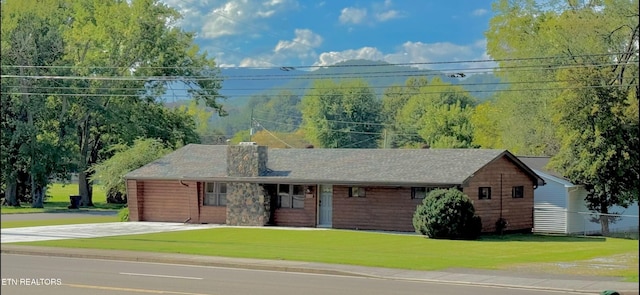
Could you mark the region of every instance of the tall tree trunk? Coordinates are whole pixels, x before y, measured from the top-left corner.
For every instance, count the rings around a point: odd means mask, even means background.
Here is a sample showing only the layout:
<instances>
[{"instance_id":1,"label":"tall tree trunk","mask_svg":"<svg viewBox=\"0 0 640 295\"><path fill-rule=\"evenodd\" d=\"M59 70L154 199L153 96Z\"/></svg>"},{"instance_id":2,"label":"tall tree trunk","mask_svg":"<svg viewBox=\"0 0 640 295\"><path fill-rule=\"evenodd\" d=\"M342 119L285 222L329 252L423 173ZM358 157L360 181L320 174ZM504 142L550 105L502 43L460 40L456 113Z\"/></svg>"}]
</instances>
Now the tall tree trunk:
<instances>
[{"instance_id":1,"label":"tall tree trunk","mask_svg":"<svg viewBox=\"0 0 640 295\"><path fill-rule=\"evenodd\" d=\"M601 211L599 216L599 220L601 227L601 232L602 236L608 236L609 234L609 221L610 221L608 208L608 204L605 202L601 202Z\"/></svg>"},{"instance_id":2,"label":"tall tree trunk","mask_svg":"<svg viewBox=\"0 0 640 295\"><path fill-rule=\"evenodd\" d=\"M601 232L602 236L609 236L610 232L609 231L609 220L608 216L604 215L601 215L600 218Z\"/></svg>"},{"instance_id":3,"label":"tall tree trunk","mask_svg":"<svg viewBox=\"0 0 640 295\"><path fill-rule=\"evenodd\" d=\"M600 203L600 218L598 218L600 222L600 227L601 233L604 237L609 236L609 203L605 201L607 199L603 197L602 196Z\"/></svg>"},{"instance_id":4,"label":"tall tree trunk","mask_svg":"<svg viewBox=\"0 0 640 295\"><path fill-rule=\"evenodd\" d=\"M78 175L79 189L79 193L81 197L81 201L80 205L83 206L95 206L92 202L92 184L89 178L90 178L88 174L85 170L81 170Z\"/></svg>"},{"instance_id":5,"label":"tall tree trunk","mask_svg":"<svg viewBox=\"0 0 640 295\"><path fill-rule=\"evenodd\" d=\"M35 208L43 208L43 202L44 196L42 186L34 183L36 182L32 180L32 207Z\"/></svg>"},{"instance_id":6,"label":"tall tree trunk","mask_svg":"<svg viewBox=\"0 0 640 295\"><path fill-rule=\"evenodd\" d=\"M11 179L7 179L5 194L5 202L7 206L20 206L20 202L17 196L17 180L15 176L15 173L11 173Z\"/></svg>"},{"instance_id":7,"label":"tall tree trunk","mask_svg":"<svg viewBox=\"0 0 640 295\"><path fill-rule=\"evenodd\" d=\"M89 148L90 130L90 115L87 114L79 123L78 128L78 136L80 152L79 159L78 175L79 189L79 194L81 197L81 206L93 206L90 193L90 184L87 171L89 167L90 147Z\"/></svg>"}]
</instances>

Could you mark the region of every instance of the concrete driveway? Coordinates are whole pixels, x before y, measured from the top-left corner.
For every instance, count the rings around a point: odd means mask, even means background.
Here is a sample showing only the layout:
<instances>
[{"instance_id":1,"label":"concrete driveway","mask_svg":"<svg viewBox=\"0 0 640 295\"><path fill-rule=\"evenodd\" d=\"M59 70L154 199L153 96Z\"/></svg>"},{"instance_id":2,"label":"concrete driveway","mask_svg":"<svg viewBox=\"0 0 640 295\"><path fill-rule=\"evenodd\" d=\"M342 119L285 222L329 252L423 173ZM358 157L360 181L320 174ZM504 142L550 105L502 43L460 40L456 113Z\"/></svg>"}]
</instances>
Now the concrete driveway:
<instances>
[{"instance_id":1,"label":"concrete driveway","mask_svg":"<svg viewBox=\"0 0 640 295\"><path fill-rule=\"evenodd\" d=\"M219 227L222 225L198 224L170 223L161 222L115 222L111 223L77 224L13 228L2 229L1 234L1 244L10 243L53 240L84 238L89 238L138 234L203 229L215 227ZM35 220L82 217L101 215L116 214L112 212L91 211L93 212L63 213L46 213L24 214L6 214L1 216L2 221L17 220Z\"/></svg>"},{"instance_id":2,"label":"concrete driveway","mask_svg":"<svg viewBox=\"0 0 640 295\"><path fill-rule=\"evenodd\" d=\"M83 210L85 211L80 210L76 211L72 211L63 213L28 213L6 214L1 214L0 219L3 221L16 221L37 220L60 219L83 218L101 216L116 216L118 212L114 210L95 211Z\"/></svg>"}]
</instances>

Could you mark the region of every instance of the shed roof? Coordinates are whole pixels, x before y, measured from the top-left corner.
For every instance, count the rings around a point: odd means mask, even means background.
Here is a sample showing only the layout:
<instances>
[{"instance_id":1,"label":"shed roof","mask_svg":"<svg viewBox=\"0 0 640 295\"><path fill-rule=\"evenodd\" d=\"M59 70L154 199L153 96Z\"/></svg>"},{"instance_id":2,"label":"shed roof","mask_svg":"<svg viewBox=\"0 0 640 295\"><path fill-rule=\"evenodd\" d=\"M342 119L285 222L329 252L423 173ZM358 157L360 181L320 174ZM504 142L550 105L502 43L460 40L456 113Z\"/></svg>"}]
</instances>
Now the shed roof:
<instances>
[{"instance_id":1,"label":"shed roof","mask_svg":"<svg viewBox=\"0 0 640 295\"><path fill-rule=\"evenodd\" d=\"M566 180L566 178L560 173L548 167L549 162L551 157L545 156L518 156L518 159L522 161L526 165L530 168L537 170L552 176Z\"/></svg>"},{"instance_id":2,"label":"shed roof","mask_svg":"<svg viewBox=\"0 0 640 295\"><path fill-rule=\"evenodd\" d=\"M227 145L204 145L190 144L160 159L127 174L126 179L172 179L277 183L287 182L292 183L372 184L389 185L452 185L463 184L476 172L491 162L505 156L522 168L539 184L543 184L543 180L514 156L505 150L479 149L268 149L267 163L268 173L258 177L231 178L227 176Z\"/></svg>"}]
</instances>

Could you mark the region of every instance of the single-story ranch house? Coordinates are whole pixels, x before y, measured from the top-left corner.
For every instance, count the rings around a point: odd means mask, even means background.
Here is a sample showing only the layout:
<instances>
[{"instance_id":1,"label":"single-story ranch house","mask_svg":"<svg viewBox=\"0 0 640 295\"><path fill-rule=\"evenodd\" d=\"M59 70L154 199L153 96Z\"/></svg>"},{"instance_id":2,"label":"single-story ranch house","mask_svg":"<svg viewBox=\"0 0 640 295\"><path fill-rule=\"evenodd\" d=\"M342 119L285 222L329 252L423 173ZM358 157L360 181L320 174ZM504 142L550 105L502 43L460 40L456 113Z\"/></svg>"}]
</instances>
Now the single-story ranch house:
<instances>
[{"instance_id":1,"label":"single-story ranch house","mask_svg":"<svg viewBox=\"0 0 640 295\"><path fill-rule=\"evenodd\" d=\"M470 197L478 214L482 219L484 233L495 231L495 223L502 216L508 223L507 230L530 231L533 227L533 190L545 182L540 177L507 150L462 149L271 149L250 142L238 145L187 145L126 175L130 221L156 221L258 226L266 225L400 231L413 231L412 218L416 208L429 191L436 188L458 188Z\"/></svg>"}]
</instances>

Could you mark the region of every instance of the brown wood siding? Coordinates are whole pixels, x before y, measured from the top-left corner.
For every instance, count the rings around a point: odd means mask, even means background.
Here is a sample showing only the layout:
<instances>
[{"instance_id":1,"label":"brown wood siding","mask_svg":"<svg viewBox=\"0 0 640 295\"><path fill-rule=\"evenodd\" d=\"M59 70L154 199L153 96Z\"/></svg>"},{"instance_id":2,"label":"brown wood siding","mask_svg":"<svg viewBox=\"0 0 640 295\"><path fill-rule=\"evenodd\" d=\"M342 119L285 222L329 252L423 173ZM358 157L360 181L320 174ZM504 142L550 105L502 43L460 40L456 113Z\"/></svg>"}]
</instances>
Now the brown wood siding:
<instances>
[{"instance_id":1,"label":"brown wood siding","mask_svg":"<svg viewBox=\"0 0 640 295\"><path fill-rule=\"evenodd\" d=\"M501 215L501 206L502 208L502 217L508 222L507 231L531 230L533 227L533 202L534 182L527 174L511 161L507 158L503 157L489 164L478 171L463 190L472 200L477 214L482 218L483 232L494 232L496 229L495 224ZM478 194L479 187L491 187L491 199L487 200L486 199L480 200ZM512 198L512 186L524 186L524 198Z\"/></svg>"},{"instance_id":2,"label":"brown wood siding","mask_svg":"<svg viewBox=\"0 0 640 295\"><path fill-rule=\"evenodd\" d=\"M366 196L364 198L360 197L349 197L349 186L334 186L333 197L333 220L332 224L333 228L354 229L381 230L396 231L414 231L412 220L416 208L423 200L411 198L411 188L405 187L401 188L381 187L365 187Z\"/></svg>"},{"instance_id":3,"label":"brown wood siding","mask_svg":"<svg viewBox=\"0 0 640 295\"><path fill-rule=\"evenodd\" d=\"M141 198L139 201L138 194L138 184L136 180L127 180L127 206L129 210L129 221L140 221L142 209L143 207L141 203ZM140 188L143 185L140 183Z\"/></svg>"},{"instance_id":4,"label":"brown wood siding","mask_svg":"<svg viewBox=\"0 0 640 295\"><path fill-rule=\"evenodd\" d=\"M204 203L205 187L205 183L199 181L198 186L198 205L200 209L199 214L199 223L220 224L226 224L226 213L227 209L226 206L205 206Z\"/></svg>"},{"instance_id":5,"label":"brown wood siding","mask_svg":"<svg viewBox=\"0 0 640 295\"><path fill-rule=\"evenodd\" d=\"M307 227L316 227L316 200L315 193L310 197L306 197L304 203L304 208L276 208L274 214L274 224L278 226Z\"/></svg>"},{"instance_id":6,"label":"brown wood siding","mask_svg":"<svg viewBox=\"0 0 640 295\"><path fill-rule=\"evenodd\" d=\"M197 222L198 215L193 215L197 208L197 191L198 187L196 182L183 182L184 184L176 180L171 181L146 181L142 182L143 186L142 194L138 194L139 199L142 195L144 209L141 215L141 221L184 222L188 220L191 222Z\"/></svg>"}]
</instances>

